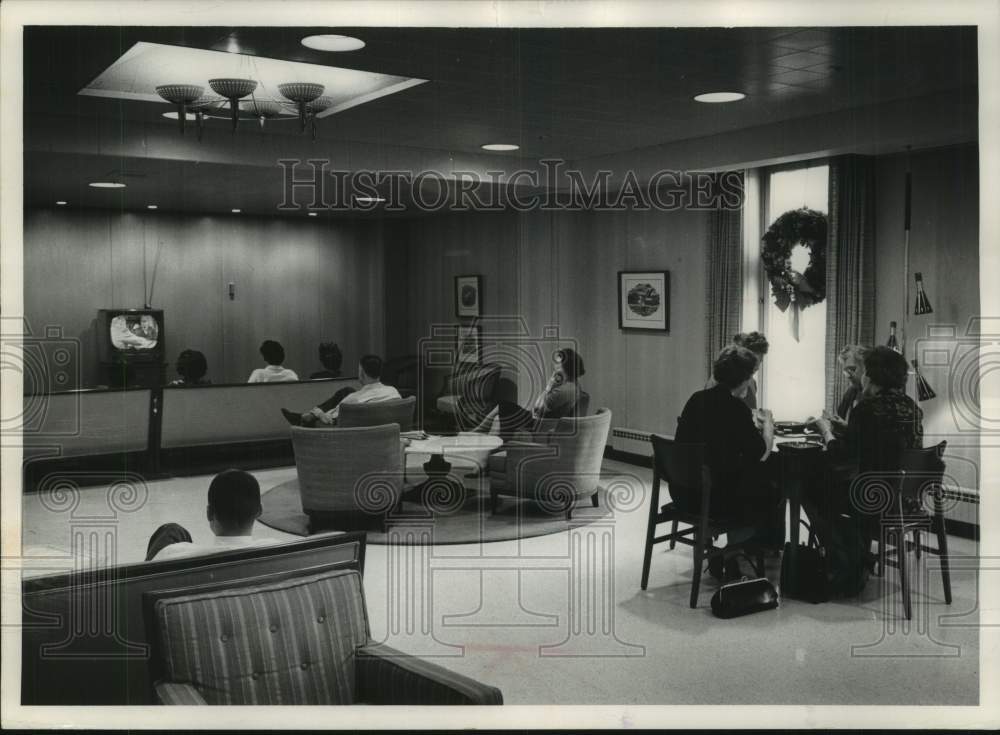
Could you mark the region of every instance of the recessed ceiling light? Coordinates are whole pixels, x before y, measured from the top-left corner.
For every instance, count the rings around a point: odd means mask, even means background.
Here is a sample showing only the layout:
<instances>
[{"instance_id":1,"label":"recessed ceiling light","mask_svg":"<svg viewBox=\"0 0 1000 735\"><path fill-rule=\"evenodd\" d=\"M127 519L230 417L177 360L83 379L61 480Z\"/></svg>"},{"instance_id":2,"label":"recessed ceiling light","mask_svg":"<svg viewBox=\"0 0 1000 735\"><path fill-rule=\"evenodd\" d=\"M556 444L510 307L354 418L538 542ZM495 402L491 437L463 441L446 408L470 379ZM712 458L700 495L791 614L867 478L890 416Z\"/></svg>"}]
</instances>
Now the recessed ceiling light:
<instances>
[{"instance_id":1,"label":"recessed ceiling light","mask_svg":"<svg viewBox=\"0 0 1000 735\"><path fill-rule=\"evenodd\" d=\"M94 188L117 189L126 188L126 185L124 183L116 182L90 182L89 186Z\"/></svg>"},{"instance_id":2,"label":"recessed ceiling light","mask_svg":"<svg viewBox=\"0 0 1000 735\"><path fill-rule=\"evenodd\" d=\"M697 95L694 98L695 101L706 103L725 103L738 101L746 98L746 94L739 92L711 92Z\"/></svg>"},{"instance_id":3,"label":"recessed ceiling light","mask_svg":"<svg viewBox=\"0 0 1000 735\"><path fill-rule=\"evenodd\" d=\"M329 34L315 35L306 37L301 40L302 45L315 50L335 52L341 52L358 50L365 47L365 42L357 38L343 35Z\"/></svg>"},{"instance_id":4,"label":"recessed ceiling light","mask_svg":"<svg viewBox=\"0 0 1000 735\"><path fill-rule=\"evenodd\" d=\"M149 204L148 206L147 204L147 209L151 210L155 210L158 209L158 205L154 204Z\"/></svg>"},{"instance_id":5,"label":"recessed ceiling light","mask_svg":"<svg viewBox=\"0 0 1000 735\"><path fill-rule=\"evenodd\" d=\"M385 198L380 197L363 196L359 197L356 197L355 200L360 203L377 203L386 202Z\"/></svg>"},{"instance_id":6,"label":"recessed ceiling light","mask_svg":"<svg viewBox=\"0 0 1000 735\"><path fill-rule=\"evenodd\" d=\"M162 113L162 117L173 120L178 120L178 114L175 110L171 112ZM196 120L196 115L193 113L186 113L184 118L188 121L192 121Z\"/></svg>"},{"instance_id":7,"label":"recessed ceiling light","mask_svg":"<svg viewBox=\"0 0 1000 735\"><path fill-rule=\"evenodd\" d=\"M242 210L238 208L234 208L230 210L232 211L231 212L236 214L241 213Z\"/></svg>"},{"instance_id":8,"label":"recessed ceiling light","mask_svg":"<svg viewBox=\"0 0 1000 735\"><path fill-rule=\"evenodd\" d=\"M481 148L488 151L512 151L519 150L520 146L515 144L499 143L482 144Z\"/></svg>"},{"instance_id":9,"label":"recessed ceiling light","mask_svg":"<svg viewBox=\"0 0 1000 735\"><path fill-rule=\"evenodd\" d=\"M314 217L318 216L318 213L314 212L309 212L307 216Z\"/></svg>"},{"instance_id":10,"label":"recessed ceiling light","mask_svg":"<svg viewBox=\"0 0 1000 735\"><path fill-rule=\"evenodd\" d=\"M63 206L67 205L67 202L62 200L60 200L55 202L56 205Z\"/></svg>"}]
</instances>

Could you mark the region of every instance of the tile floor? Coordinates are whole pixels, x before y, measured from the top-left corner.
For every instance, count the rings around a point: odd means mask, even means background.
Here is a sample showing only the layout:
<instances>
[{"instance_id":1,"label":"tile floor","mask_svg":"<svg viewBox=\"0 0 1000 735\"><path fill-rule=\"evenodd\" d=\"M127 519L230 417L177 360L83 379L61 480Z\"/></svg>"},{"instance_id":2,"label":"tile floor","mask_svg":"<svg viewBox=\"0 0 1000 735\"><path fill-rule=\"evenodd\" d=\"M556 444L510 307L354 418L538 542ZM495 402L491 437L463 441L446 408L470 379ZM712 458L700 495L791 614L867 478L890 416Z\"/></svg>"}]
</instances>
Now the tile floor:
<instances>
[{"instance_id":1,"label":"tile floor","mask_svg":"<svg viewBox=\"0 0 1000 735\"><path fill-rule=\"evenodd\" d=\"M791 704L970 705L978 703L979 669L974 543L952 537L954 562L968 569L953 572L954 604L945 607L937 574L915 575L914 621L902 620L895 570L885 579L874 578L860 599L816 605L787 600L776 610L728 621L713 619L708 604L716 582L704 575L699 609L688 608L691 562L689 549L656 547L648 592L638 589L652 472L607 460L604 470L638 490L631 498L623 498L610 521L544 537L487 544L392 549L370 544L367 548L365 587L373 637L409 652L436 657L441 664L500 687L508 704ZM149 482L148 492L108 521L116 527L117 548L106 551L121 564L143 560L148 535L163 521L176 521L190 529L196 542L212 540L203 514L209 477L188 477ZM105 486L82 489L75 510L49 508L36 493L24 496L22 522L25 566L32 575L70 569L69 542L73 518L110 515ZM254 472L265 490L293 477L294 467ZM258 534L291 540L289 535L258 525ZM767 574L776 583L780 562L770 559ZM926 554L920 571L930 571ZM425 570L408 577L405 569Z\"/></svg>"}]
</instances>

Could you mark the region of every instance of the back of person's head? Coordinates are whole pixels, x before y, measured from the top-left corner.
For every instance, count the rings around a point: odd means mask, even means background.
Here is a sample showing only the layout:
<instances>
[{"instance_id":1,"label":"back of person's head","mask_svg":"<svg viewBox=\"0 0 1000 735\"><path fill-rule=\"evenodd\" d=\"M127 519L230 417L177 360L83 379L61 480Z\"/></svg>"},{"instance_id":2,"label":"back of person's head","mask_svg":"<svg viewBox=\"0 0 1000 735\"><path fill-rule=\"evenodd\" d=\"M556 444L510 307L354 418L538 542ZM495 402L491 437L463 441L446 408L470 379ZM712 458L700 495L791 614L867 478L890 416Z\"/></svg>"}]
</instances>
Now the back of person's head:
<instances>
[{"instance_id":1,"label":"back of person's head","mask_svg":"<svg viewBox=\"0 0 1000 735\"><path fill-rule=\"evenodd\" d=\"M260 347L260 354L267 363L271 365L282 365L285 358L285 353L281 344L272 340L265 340Z\"/></svg>"},{"instance_id":2,"label":"back of person's head","mask_svg":"<svg viewBox=\"0 0 1000 735\"><path fill-rule=\"evenodd\" d=\"M360 360L360 366L365 375L373 379L381 379L383 362L379 356L373 354L369 354L363 356Z\"/></svg>"},{"instance_id":3,"label":"back of person's head","mask_svg":"<svg viewBox=\"0 0 1000 735\"><path fill-rule=\"evenodd\" d=\"M318 351L320 363L328 370L333 372L337 372L341 369L343 360L343 355L337 343L325 342L319 345Z\"/></svg>"},{"instance_id":4,"label":"back of person's head","mask_svg":"<svg viewBox=\"0 0 1000 735\"><path fill-rule=\"evenodd\" d=\"M767 354L769 348L769 344L765 336L756 330L748 333L739 333L734 336L733 341L734 344L745 348L749 350L759 357L762 357Z\"/></svg>"},{"instance_id":5,"label":"back of person's head","mask_svg":"<svg viewBox=\"0 0 1000 735\"><path fill-rule=\"evenodd\" d=\"M908 371L908 367L904 357L892 349L886 346L879 346L872 349L864 358L865 373L871 383L885 390L901 390L905 389Z\"/></svg>"},{"instance_id":6,"label":"back of person's head","mask_svg":"<svg viewBox=\"0 0 1000 735\"><path fill-rule=\"evenodd\" d=\"M843 363L852 358L856 362L863 364L866 357L871 350L871 348L858 344L848 344L841 349L838 355L838 360Z\"/></svg>"},{"instance_id":7,"label":"back of person's head","mask_svg":"<svg viewBox=\"0 0 1000 735\"><path fill-rule=\"evenodd\" d=\"M207 372L207 361L203 353L197 350L185 349L178 357L176 365L177 373L188 383L197 383L203 379Z\"/></svg>"},{"instance_id":8,"label":"back of person's head","mask_svg":"<svg viewBox=\"0 0 1000 735\"><path fill-rule=\"evenodd\" d=\"M560 363L565 374L568 380L575 381L585 374L585 370L583 361L579 354L575 352L572 348L564 348L556 352L555 359Z\"/></svg>"},{"instance_id":9,"label":"back of person's head","mask_svg":"<svg viewBox=\"0 0 1000 735\"><path fill-rule=\"evenodd\" d=\"M731 390L742 384L752 376L757 368L759 358L747 348L737 345L729 345L721 350L713 365L712 374L716 382Z\"/></svg>"},{"instance_id":10,"label":"back of person's head","mask_svg":"<svg viewBox=\"0 0 1000 735\"><path fill-rule=\"evenodd\" d=\"M208 492L208 504L212 519L225 529L240 529L251 525L261 512L260 489L258 482L252 475L242 470L228 469L215 476L210 484Z\"/></svg>"}]
</instances>

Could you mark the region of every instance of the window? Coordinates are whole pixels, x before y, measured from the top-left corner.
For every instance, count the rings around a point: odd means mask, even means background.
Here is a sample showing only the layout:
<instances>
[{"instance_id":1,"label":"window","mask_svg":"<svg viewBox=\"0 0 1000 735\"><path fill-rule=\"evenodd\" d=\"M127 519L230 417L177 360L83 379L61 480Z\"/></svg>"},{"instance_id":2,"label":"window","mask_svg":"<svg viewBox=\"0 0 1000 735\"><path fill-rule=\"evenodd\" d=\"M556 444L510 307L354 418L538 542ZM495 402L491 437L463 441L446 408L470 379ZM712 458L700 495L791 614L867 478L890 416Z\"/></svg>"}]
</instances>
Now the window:
<instances>
[{"instance_id":1,"label":"window","mask_svg":"<svg viewBox=\"0 0 1000 735\"><path fill-rule=\"evenodd\" d=\"M760 238L769 226L784 213L804 206L825 213L828 208L828 165L817 165L761 172L764 191L761 227L751 249L748 241L748 277L760 280L745 290L758 293L759 312L754 315L752 309L744 310L744 330L760 328L768 338L770 348L758 378L761 405L772 410L776 420L800 420L812 415L819 415L825 403L825 349L826 301L798 310L797 339L792 306L784 313L775 306L770 287L760 265ZM803 273L809 263L809 250L800 246L792 250L792 268Z\"/></svg>"}]
</instances>

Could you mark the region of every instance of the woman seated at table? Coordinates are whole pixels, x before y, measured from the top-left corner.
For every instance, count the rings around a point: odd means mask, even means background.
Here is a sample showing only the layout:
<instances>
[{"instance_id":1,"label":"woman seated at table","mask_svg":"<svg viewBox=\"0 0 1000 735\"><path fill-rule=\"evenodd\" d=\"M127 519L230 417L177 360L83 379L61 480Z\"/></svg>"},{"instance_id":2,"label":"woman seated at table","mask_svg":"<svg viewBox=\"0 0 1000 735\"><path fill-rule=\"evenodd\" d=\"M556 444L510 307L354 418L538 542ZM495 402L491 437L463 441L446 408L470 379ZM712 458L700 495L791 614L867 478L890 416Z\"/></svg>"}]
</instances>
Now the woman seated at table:
<instances>
[{"instance_id":1,"label":"woman seated at table","mask_svg":"<svg viewBox=\"0 0 1000 735\"><path fill-rule=\"evenodd\" d=\"M582 397L586 395L579 385L577 380L585 374L583 360L572 348L557 350L553 357L553 372L544 390L535 400L530 411L512 402L502 401L482 420L475 430L481 432L487 432L491 429L494 419L499 416L500 422L500 436L506 440L512 437L516 431L536 432L544 419L556 419L575 416Z\"/></svg>"},{"instance_id":2,"label":"woman seated at table","mask_svg":"<svg viewBox=\"0 0 1000 735\"><path fill-rule=\"evenodd\" d=\"M807 492L803 505L813 522L820 541L829 540L832 520L839 514L865 517L866 509L855 505L866 497L860 486L851 489L852 481L861 473L894 473L900 469L904 450L922 447L922 411L912 399L905 394L908 367L904 357L888 347L880 346L873 349L865 356L861 398L850 412L843 435L839 437L834 433L832 422L827 418L809 419L825 441L830 459L834 464L848 469L835 473L831 482L813 484Z\"/></svg>"},{"instance_id":3,"label":"woman seated at table","mask_svg":"<svg viewBox=\"0 0 1000 735\"><path fill-rule=\"evenodd\" d=\"M758 390L755 376L760 367L762 361L769 349L769 344L765 336L761 332L754 331L747 333L739 333L733 336L733 344L745 348L754 354L757 359L757 365L754 376L751 377L747 390L741 399L752 410L756 410L758 406L757 396ZM716 382L713 376L706 385L706 389L714 387Z\"/></svg>"},{"instance_id":4,"label":"woman seated at table","mask_svg":"<svg viewBox=\"0 0 1000 735\"><path fill-rule=\"evenodd\" d=\"M840 400L835 415L824 410L823 417L829 420L831 429L835 436L842 436L846 430L850 413L860 400L862 395L862 379L865 373L864 360L871 349L860 345L845 345L838 355L838 361L845 376L849 382L848 388Z\"/></svg>"},{"instance_id":5,"label":"woman seated at table","mask_svg":"<svg viewBox=\"0 0 1000 735\"><path fill-rule=\"evenodd\" d=\"M711 516L746 518L746 525L727 534L730 545L749 542L767 545L780 519L780 494L771 474L771 464L767 462L774 440L774 423L770 411L758 409L759 431L753 414L744 399L758 364L757 355L743 347L731 344L722 350L713 365L714 386L694 393L687 402L679 419L675 439L676 444L704 445L712 482L710 512ZM670 496L680 509L695 513L700 512L700 498L679 496L672 487ZM726 561L726 577L740 577L737 559ZM713 575L720 576L722 570L710 568Z\"/></svg>"}]
</instances>

